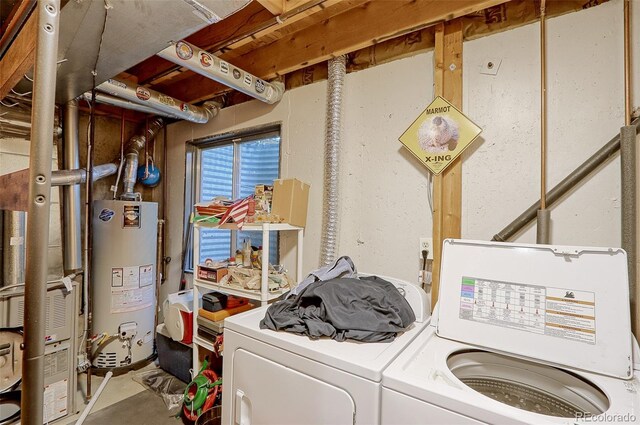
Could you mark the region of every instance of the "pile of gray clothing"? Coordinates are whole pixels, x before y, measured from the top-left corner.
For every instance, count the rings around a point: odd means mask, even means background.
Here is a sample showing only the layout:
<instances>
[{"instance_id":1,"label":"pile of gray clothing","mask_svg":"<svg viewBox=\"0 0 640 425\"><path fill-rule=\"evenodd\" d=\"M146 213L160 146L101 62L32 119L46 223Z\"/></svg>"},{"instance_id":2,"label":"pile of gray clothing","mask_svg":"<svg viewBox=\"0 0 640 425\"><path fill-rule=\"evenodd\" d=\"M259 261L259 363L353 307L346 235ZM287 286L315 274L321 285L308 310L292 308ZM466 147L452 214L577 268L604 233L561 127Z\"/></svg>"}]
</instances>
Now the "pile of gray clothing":
<instances>
[{"instance_id":1,"label":"pile of gray clothing","mask_svg":"<svg viewBox=\"0 0 640 425\"><path fill-rule=\"evenodd\" d=\"M304 334L312 338L329 337L339 341L350 339L365 342L392 342L398 333L403 331L415 321L415 315L407 301L393 284L376 276L358 277L355 266L350 258L345 256L340 258L333 264L314 271L282 300L271 305L267 310L265 317L260 323L261 328Z\"/></svg>"}]
</instances>

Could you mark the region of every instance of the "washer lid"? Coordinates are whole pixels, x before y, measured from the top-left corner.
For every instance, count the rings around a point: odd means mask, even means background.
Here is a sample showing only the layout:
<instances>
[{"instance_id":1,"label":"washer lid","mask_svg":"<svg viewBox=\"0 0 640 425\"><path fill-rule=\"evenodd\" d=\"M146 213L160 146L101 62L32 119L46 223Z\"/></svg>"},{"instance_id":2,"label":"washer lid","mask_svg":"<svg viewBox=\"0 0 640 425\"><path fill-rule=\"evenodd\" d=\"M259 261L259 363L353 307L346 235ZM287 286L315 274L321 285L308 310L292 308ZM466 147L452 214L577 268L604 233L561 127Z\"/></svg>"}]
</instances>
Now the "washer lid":
<instances>
[{"instance_id":1,"label":"washer lid","mask_svg":"<svg viewBox=\"0 0 640 425\"><path fill-rule=\"evenodd\" d=\"M528 358L554 365L565 366L625 379L633 376L627 261L627 255L622 249L518 244L447 239L443 242L439 305L437 312L437 334L442 337Z\"/></svg>"}]
</instances>

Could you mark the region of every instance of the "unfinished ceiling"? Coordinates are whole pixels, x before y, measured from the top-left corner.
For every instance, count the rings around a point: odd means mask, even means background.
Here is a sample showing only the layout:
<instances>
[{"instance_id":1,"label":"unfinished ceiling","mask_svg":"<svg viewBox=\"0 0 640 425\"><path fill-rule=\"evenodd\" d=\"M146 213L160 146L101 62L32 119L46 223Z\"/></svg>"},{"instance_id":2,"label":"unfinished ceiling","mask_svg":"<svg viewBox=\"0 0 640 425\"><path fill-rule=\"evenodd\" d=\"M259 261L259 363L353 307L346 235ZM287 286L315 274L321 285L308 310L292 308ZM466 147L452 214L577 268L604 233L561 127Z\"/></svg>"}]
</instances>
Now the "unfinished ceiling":
<instances>
[{"instance_id":1,"label":"unfinished ceiling","mask_svg":"<svg viewBox=\"0 0 640 425\"><path fill-rule=\"evenodd\" d=\"M326 73L324 65L316 66L337 55L350 54L349 69L354 70L433 47L433 28L438 23L464 16L465 39L537 20L538 2L531 0L419 0L384 1L380 0L254 0L243 8L219 22L209 25L184 39L190 43L264 80L284 79L288 88L323 78ZM123 50L112 59L102 50L100 63L118 63L118 78L139 84L188 103L198 103L209 99L223 100L227 105L246 100L248 97L208 78L152 54L159 46L129 54L131 42L116 42L113 51ZM571 0L548 2L547 11L551 16L596 5L607 0ZM88 50L97 54L99 37L79 37L75 42L84 45L77 57ZM10 3L14 11L33 0L3 0L2 18L11 16L4 6ZM123 24L114 19L106 22L105 33L122 31ZM121 56L135 56L137 64L123 71ZM123 9L127 1L111 0L109 4L115 9ZM118 108L100 107L108 113L118 113ZM75 75L68 70L59 69L66 75ZM174 2L156 2L166 7ZM137 1L136 6L152 2ZM140 20L145 16L143 9L139 14ZM95 62L95 54L86 54L92 57Z\"/></svg>"}]
</instances>

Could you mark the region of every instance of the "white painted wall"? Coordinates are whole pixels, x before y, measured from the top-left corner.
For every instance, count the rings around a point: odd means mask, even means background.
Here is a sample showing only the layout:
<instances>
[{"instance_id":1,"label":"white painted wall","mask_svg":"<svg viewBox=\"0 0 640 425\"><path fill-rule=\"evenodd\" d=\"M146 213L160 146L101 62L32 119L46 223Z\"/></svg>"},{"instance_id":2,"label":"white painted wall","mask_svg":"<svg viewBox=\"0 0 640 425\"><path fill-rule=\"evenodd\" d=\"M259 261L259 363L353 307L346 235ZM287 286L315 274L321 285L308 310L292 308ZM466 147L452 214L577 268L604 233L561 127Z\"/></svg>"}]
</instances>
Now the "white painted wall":
<instances>
[{"instance_id":1,"label":"white painted wall","mask_svg":"<svg viewBox=\"0 0 640 425\"><path fill-rule=\"evenodd\" d=\"M464 111L483 128L482 140L464 160L463 237L489 239L540 197L539 161L540 127L540 96L539 25L535 23L518 29L467 42L464 46ZM548 20L548 175L547 190L551 188L613 137L624 123L624 111L622 1L613 1L590 9ZM620 208L619 157L617 156L597 174L588 179L568 197L552 209L552 243L563 244L616 246L620 244ZM486 58L503 59L497 76L483 75L478 71ZM517 240L535 242L535 226L531 226Z\"/></svg>"},{"instance_id":2,"label":"white painted wall","mask_svg":"<svg viewBox=\"0 0 640 425\"><path fill-rule=\"evenodd\" d=\"M426 171L396 140L433 98L433 55L428 52L348 75L345 86L344 125L341 176L341 215L338 253L352 256L360 270L416 280L418 237L431 235L432 222L427 203ZM463 169L463 238L489 239L539 197L539 76L538 23L464 43L464 111L484 129L482 137L465 155ZM622 37L622 2L617 0L598 7L548 20L549 66L549 188L611 138L623 123ZM169 159L168 181L170 197L168 217L170 268L163 294L177 289L181 257L184 171L184 143L195 138L276 122L282 122L282 177L296 177L312 184L305 242L304 272L318 266L322 214L323 150L326 92L326 81L288 91L279 105L271 106L254 101L225 109L207 126L179 122L168 127ZM552 210L554 244L620 245L619 162L617 157ZM480 75L478 68L486 58L503 60L497 76ZM286 263L292 267L292 240L283 240ZM528 229L517 240L534 242L535 230ZM640 22L640 10L635 8L636 22Z\"/></svg>"}]
</instances>

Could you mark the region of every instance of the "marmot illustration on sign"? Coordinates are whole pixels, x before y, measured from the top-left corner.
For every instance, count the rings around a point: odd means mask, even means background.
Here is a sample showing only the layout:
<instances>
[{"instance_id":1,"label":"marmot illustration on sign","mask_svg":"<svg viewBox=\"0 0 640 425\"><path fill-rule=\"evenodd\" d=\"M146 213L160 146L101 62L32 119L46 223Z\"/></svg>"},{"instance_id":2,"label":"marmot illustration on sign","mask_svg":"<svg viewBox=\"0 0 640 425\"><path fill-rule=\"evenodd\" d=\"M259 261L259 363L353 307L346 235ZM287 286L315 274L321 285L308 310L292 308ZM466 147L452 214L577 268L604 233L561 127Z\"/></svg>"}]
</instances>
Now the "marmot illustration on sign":
<instances>
[{"instance_id":1,"label":"marmot illustration on sign","mask_svg":"<svg viewBox=\"0 0 640 425\"><path fill-rule=\"evenodd\" d=\"M448 117L439 116L435 116L429 121L425 121L420 127L418 131L418 141L421 148L428 153L443 153L447 151L453 151L457 146L459 135L457 123Z\"/></svg>"}]
</instances>

